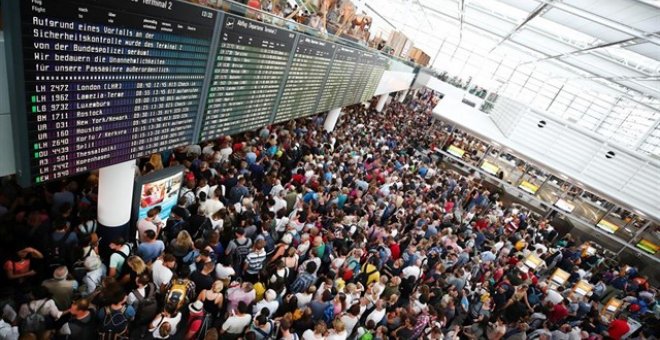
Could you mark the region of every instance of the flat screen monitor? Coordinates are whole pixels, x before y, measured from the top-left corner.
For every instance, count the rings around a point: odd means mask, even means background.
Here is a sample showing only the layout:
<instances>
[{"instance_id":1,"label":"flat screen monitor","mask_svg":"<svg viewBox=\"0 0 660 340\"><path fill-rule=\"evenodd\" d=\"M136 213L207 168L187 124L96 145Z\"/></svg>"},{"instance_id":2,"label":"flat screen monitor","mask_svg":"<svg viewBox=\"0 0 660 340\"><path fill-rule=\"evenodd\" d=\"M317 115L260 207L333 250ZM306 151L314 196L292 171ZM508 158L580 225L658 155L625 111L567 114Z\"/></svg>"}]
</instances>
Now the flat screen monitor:
<instances>
[{"instance_id":1,"label":"flat screen monitor","mask_svg":"<svg viewBox=\"0 0 660 340\"><path fill-rule=\"evenodd\" d=\"M611 222L604 219L602 219L597 223L597 227L609 233L614 233L621 228L621 227Z\"/></svg>"},{"instance_id":2,"label":"flat screen monitor","mask_svg":"<svg viewBox=\"0 0 660 340\"><path fill-rule=\"evenodd\" d=\"M657 253L660 248L658 245L647 239L641 239L636 245L637 248L641 249L650 254L653 254Z\"/></svg>"},{"instance_id":3,"label":"flat screen monitor","mask_svg":"<svg viewBox=\"0 0 660 340\"><path fill-rule=\"evenodd\" d=\"M462 158L465 153L465 151L464 150L453 145L450 145L447 150L448 153L459 158Z\"/></svg>"},{"instance_id":4,"label":"flat screen monitor","mask_svg":"<svg viewBox=\"0 0 660 340\"><path fill-rule=\"evenodd\" d=\"M149 210L158 207L162 208L159 214L160 220L164 222L169 218L171 211L176 205L182 188L183 174L183 165L171 168L167 168L136 178L134 189L134 206L133 213L135 221L145 218Z\"/></svg>"},{"instance_id":5,"label":"flat screen monitor","mask_svg":"<svg viewBox=\"0 0 660 340\"><path fill-rule=\"evenodd\" d=\"M519 184L518 188L532 195L536 193L539 187L537 185L533 184L532 183L525 180L524 180Z\"/></svg>"},{"instance_id":6,"label":"flat screen monitor","mask_svg":"<svg viewBox=\"0 0 660 340\"><path fill-rule=\"evenodd\" d=\"M499 172L500 168L496 165L487 161L484 161L480 168L490 174L496 176Z\"/></svg>"},{"instance_id":7,"label":"flat screen monitor","mask_svg":"<svg viewBox=\"0 0 660 340\"><path fill-rule=\"evenodd\" d=\"M571 213L575 208L575 206L567 201L563 199L558 199L557 202L554 203L554 206L568 213Z\"/></svg>"}]
</instances>

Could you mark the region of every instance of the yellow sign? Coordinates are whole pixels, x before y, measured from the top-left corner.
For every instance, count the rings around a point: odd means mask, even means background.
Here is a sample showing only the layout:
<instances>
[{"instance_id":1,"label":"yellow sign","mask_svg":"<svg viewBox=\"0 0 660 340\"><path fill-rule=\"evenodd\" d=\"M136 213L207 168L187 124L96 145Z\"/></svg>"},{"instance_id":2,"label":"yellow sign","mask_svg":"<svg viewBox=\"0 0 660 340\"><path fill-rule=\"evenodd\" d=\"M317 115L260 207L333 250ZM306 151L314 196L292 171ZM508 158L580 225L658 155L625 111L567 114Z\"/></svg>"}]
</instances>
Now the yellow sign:
<instances>
[{"instance_id":1,"label":"yellow sign","mask_svg":"<svg viewBox=\"0 0 660 340\"><path fill-rule=\"evenodd\" d=\"M535 194L539 187L527 181L525 181L523 180L518 187L519 188L531 194Z\"/></svg>"},{"instance_id":2,"label":"yellow sign","mask_svg":"<svg viewBox=\"0 0 660 340\"><path fill-rule=\"evenodd\" d=\"M610 222L603 219L601 219L597 224L598 227L610 233L615 233L620 227Z\"/></svg>"},{"instance_id":3,"label":"yellow sign","mask_svg":"<svg viewBox=\"0 0 660 340\"><path fill-rule=\"evenodd\" d=\"M557 268L551 277L551 280L559 285L563 285L568 279L570 276L570 274L564 270Z\"/></svg>"},{"instance_id":4,"label":"yellow sign","mask_svg":"<svg viewBox=\"0 0 660 340\"><path fill-rule=\"evenodd\" d=\"M584 280L580 280L580 281L576 283L573 289L575 293L576 293L582 296L586 296L593 288L588 282Z\"/></svg>"},{"instance_id":5,"label":"yellow sign","mask_svg":"<svg viewBox=\"0 0 660 340\"><path fill-rule=\"evenodd\" d=\"M465 151L453 145L450 145L447 150L447 152L459 158L462 158L465 152Z\"/></svg>"},{"instance_id":6,"label":"yellow sign","mask_svg":"<svg viewBox=\"0 0 660 340\"><path fill-rule=\"evenodd\" d=\"M636 246L641 249L651 254L655 254L660 248L659 246L652 242L646 239L642 239Z\"/></svg>"},{"instance_id":7,"label":"yellow sign","mask_svg":"<svg viewBox=\"0 0 660 340\"><path fill-rule=\"evenodd\" d=\"M536 268L542 264L543 260L540 259L540 258L533 254L531 254L527 256L524 261L524 264L531 269L535 270Z\"/></svg>"},{"instance_id":8,"label":"yellow sign","mask_svg":"<svg viewBox=\"0 0 660 340\"><path fill-rule=\"evenodd\" d=\"M485 160L481 166L481 169L485 170L486 172L491 174L493 175L497 175L499 171L499 167Z\"/></svg>"}]
</instances>

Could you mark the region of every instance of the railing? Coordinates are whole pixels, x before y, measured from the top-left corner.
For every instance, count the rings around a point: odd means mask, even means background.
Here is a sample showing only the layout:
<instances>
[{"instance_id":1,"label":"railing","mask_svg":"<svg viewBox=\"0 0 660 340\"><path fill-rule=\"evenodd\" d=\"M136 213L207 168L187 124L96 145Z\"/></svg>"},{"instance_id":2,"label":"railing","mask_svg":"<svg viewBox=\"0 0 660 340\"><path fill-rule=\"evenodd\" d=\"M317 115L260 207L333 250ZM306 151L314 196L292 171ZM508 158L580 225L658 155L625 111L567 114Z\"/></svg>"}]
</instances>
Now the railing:
<instances>
[{"instance_id":1,"label":"railing","mask_svg":"<svg viewBox=\"0 0 660 340\"><path fill-rule=\"evenodd\" d=\"M219 9L225 12L270 24L308 35L314 37L341 44L362 49L366 49L371 52L385 56L395 63L401 63L413 68L420 66L409 60L388 54L368 46L366 42L355 40L346 36L337 36L293 20L294 16L288 18L282 17L260 9L253 8L231 0L219 0L214 4L209 3L206 7Z\"/></svg>"}]
</instances>

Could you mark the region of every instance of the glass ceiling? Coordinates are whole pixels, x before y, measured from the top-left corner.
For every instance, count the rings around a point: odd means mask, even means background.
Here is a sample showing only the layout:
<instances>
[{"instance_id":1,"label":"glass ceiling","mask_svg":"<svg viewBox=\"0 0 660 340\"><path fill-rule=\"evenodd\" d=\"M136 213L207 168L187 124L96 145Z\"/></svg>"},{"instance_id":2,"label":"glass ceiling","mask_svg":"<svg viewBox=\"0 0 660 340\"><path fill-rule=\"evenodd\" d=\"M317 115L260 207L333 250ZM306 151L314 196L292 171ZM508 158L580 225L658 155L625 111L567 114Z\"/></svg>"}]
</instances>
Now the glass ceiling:
<instances>
[{"instance_id":1,"label":"glass ceiling","mask_svg":"<svg viewBox=\"0 0 660 340\"><path fill-rule=\"evenodd\" d=\"M544 0L363 0L365 12L373 18L372 37L379 36L386 40L392 32L399 30L430 56L433 68L464 79L472 78L473 83L521 101L538 109L544 110L606 137L626 147L660 158L660 35L654 32L660 32L660 8L638 0L566 0L562 1Z\"/></svg>"}]
</instances>

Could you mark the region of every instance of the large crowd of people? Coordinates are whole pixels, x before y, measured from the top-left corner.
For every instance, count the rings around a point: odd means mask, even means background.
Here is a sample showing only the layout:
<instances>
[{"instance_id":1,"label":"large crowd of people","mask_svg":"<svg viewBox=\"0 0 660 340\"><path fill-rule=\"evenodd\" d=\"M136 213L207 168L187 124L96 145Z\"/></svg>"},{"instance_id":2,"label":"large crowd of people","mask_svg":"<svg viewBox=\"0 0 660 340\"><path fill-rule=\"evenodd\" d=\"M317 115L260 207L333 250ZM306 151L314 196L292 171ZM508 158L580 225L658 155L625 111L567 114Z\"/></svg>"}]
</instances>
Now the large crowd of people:
<instances>
[{"instance_id":1,"label":"large crowd of people","mask_svg":"<svg viewBox=\"0 0 660 340\"><path fill-rule=\"evenodd\" d=\"M404 104L394 101L380 113L360 105L347 108L333 132L323 131L323 116L302 119L256 131L168 151L141 161L138 167L143 174L176 165L184 165L184 184L177 204L165 221L155 207L133 226L137 237L117 237L105 243L99 241L96 213L98 180L95 175L21 190L5 178L0 195L1 237L3 255L2 312L0 339L325 339L329 340L414 339L619 339L633 329L632 319L642 326L631 338L648 339L658 336L658 291L635 268L604 259L600 254L587 251L569 234L559 236L546 220L534 220L526 209L506 205L498 192L489 192L477 177L445 169L439 159L419 156L417 150L436 143L444 132L435 128L430 112L434 92L421 91ZM613 297L625 302L606 318L603 307ZM555 284L550 277L557 267L570 274L562 285ZM594 289L584 295L573 287L583 279ZM543 261L533 267L525 263L530 253Z\"/></svg>"}]
</instances>

